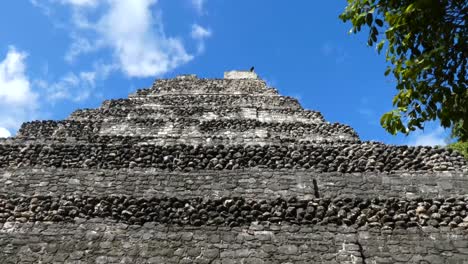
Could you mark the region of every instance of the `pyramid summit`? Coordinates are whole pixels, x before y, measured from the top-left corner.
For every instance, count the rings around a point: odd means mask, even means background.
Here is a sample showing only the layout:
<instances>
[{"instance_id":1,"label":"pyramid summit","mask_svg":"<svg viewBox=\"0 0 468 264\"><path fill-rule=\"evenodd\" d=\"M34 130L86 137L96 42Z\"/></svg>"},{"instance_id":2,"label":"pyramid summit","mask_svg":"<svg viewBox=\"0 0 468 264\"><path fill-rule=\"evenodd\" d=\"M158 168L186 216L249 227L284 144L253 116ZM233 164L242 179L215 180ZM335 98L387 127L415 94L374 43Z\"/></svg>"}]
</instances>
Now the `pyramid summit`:
<instances>
[{"instance_id":1,"label":"pyramid summit","mask_svg":"<svg viewBox=\"0 0 468 264\"><path fill-rule=\"evenodd\" d=\"M250 76L251 72L234 72L226 72L224 79L199 79L193 75L182 75L173 79L157 80L150 89L139 90L127 99L122 99L105 101L100 108L79 110L71 114L69 118L61 122L35 122L27 123L20 129L19 136L24 137L48 138L73 136L84 139L89 136L136 136L145 138L138 140L166 145L170 143L207 144L223 143L258 144L270 144L299 143L305 141L358 141L357 134L348 126L325 122L321 114L314 111L304 110L296 99L279 95L275 89L267 87L264 81ZM83 130L75 126L84 126Z\"/></svg>"},{"instance_id":2,"label":"pyramid summit","mask_svg":"<svg viewBox=\"0 0 468 264\"><path fill-rule=\"evenodd\" d=\"M36 121L24 123L15 138L0 139L0 259L5 263L266 263L395 263L399 262L460 263L468 258L468 164L460 154L444 148L397 146L361 140L353 128L343 124L327 122L320 112L304 109L296 99L281 95L252 71L229 71L220 79L204 79L192 74L157 80L149 88L138 90L124 99L106 100L97 109L79 109L62 121Z\"/></svg>"}]
</instances>

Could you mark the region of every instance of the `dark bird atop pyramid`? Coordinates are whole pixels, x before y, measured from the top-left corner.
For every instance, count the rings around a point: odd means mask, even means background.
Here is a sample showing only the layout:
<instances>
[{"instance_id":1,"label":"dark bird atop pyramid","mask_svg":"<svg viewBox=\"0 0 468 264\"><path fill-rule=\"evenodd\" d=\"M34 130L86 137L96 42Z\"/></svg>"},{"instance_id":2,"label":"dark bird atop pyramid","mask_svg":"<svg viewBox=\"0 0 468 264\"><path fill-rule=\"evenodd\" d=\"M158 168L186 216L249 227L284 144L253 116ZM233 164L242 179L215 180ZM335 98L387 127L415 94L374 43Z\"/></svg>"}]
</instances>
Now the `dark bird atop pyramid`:
<instances>
[{"instance_id":1,"label":"dark bird atop pyramid","mask_svg":"<svg viewBox=\"0 0 468 264\"><path fill-rule=\"evenodd\" d=\"M254 72L254 67L253 65L250 69L250 72Z\"/></svg>"}]
</instances>

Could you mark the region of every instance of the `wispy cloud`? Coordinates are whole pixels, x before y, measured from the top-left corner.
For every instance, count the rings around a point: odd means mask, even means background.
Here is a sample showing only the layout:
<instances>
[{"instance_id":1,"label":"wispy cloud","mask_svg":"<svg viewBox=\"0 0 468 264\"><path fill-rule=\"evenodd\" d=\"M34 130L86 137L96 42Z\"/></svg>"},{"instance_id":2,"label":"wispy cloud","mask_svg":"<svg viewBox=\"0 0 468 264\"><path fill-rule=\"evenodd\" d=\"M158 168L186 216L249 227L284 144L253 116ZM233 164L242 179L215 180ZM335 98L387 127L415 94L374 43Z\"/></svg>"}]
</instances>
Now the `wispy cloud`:
<instances>
[{"instance_id":1,"label":"wispy cloud","mask_svg":"<svg viewBox=\"0 0 468 264\"><path fill-rule=\"evenodd\" d=\"M58 81L50 83L44 80L37 80L35 83L38 87L43 89L46 95L46 99L50 102L54 102L60 100L69 100L77 102L82 101L90 97L92 89L95 87L95 72L82 72L78 74L73 73L69 72L58 80Z\"/></svg>"},{"instance_id":2,"label":"wispy cloud","mask_svg":"<svg viewBox=\"0 0 468 264\"><path fill-rule=\"evenodd\" d=\"M204 7L206 0L190 0L193 7L195 9L197 13L201 15L202 14L205 12L204 9Z\"/></svg>"},{"instance_id":3,"label":"wispy cloud","mask_svg":"<svg viewBox=\"0 0 468 264\"><path fill-rule=\"evenodd\" d=\"M19 127L22 122L32 118L35 116L35 111L38 106L38 94L32 91L30 82L26 72L26 60L27 56L26 52L17 50L14 46L10 46L6 55L2 61L0 61L0 131L1 136L8 136L11 132Z\"/></svg>"},{"instance_id":4,"label":"wispy cloud","mask_svg":"<svg viewBox=\"0 0 468 264\"><path fill-rule=\"evenodd\" d=\"M76 6L80 6L93 7L98 5L99 1L100 0L60 0L60 2L65 3L71 4Z\"/></svg>"},{"instance_id":5,"label":"wispy cloud","mask_svg":"<svg viewBox=\"0 0 468 264\"><path fill-rule=\"evenodd\" d=\"M209 37L211 37L212 33L210 29L205 28L197 24L193 24L192 26L191 37L198 42L197 45L197 52L200 53L204 52L205 48L205 39Z\"/></svg>"},{"instance_id":6,"label":"wispy cloud","mask_svg":"<svg viewBox=\"0 0 468 264\"><path fill-rule=\"evenodd\" d=\"M75 102L83 101L89 98L95 93L95 89L97 85L97 82L107 79L108 75L118 67L116 66L96 63L92 71L84 71L77 73L69 72L57 80L53 81L47 80L46 78L34 80L34 85L39 88L44 95L44 99L51 103L61 100L67 100Z\"/></svg>"},{"instance_id":7,"label":"wispy cloud","mask_svg":"<svg viewBox=\"0 0 468 264\"><path fill-rule=\"evenodd\" d=\"M156 0L134 0L130 1L116 0L99 1L95 0L44 0L50 5L46 5L42 2L40 6L50 10L55 4L61 4L69 7L73 14L69 22L70 37L73 42L65 56L65 61L74 62L80 55L103 50L110 51L111 62L107 60L106 64L118 65L119 69L128 77L139 77L160 76L192 60L194 56L187 52L181 39L166 34L161 17L162 12L158 7ZM202 41L206 36L201 37L196 41ZM200 6L203 7L203 0Z\"/></svg>"},{"instance_id":8,"label":"wispy cloud","mask_svg":"<svg viewBox=\"0 0 468 264\"><path fill-rule=\"evenodd\" d=\"M73 63L77 57L82 54L90 53L98 50L104 46L104 45L103 41L97 40L93 42L88 39L75 34L71 35L72 42L64 58L68 63Z\"/></svg>"},{"instance_id":9,"label":"wispy cloud","mask_svg":"<svg viewBox=\"0 0 468 264\"><path fill-rule=\"evenodd\" d=\"M446 143L446 139L448 134L448 132L441 127L437 127L437 128L430 130L424 130L426 131L419 130L415 131L411 134L410 135L408 141L408 145L417 146L444 146L448 143Z\"/></svg>"},{"instance_id":10,"label":"wispy cloud","mask_svg":"<svg viewBox=\"0 0 468 264\"><path fill-rule=\"evenodd\" d=\"M356 111L368 124L374 126L378 126L380 118L378 113L374 110L370 102L369 98L365 97L362 97L360 101L359 105Z\"/></svg>"},{"instance_id":11,"label":"wispy cloud","mask_svg":"<svg viewBox=\"0 0 468 264\"><path fill-rule=\"evenodd\" d=\"M192 26L191 37L197 40L202 40L206 38L211 36L211 34L212 34L210 30L203 27L197 24L193 24Z\"/></svg>"},{"instance_id":12,"label":"wispy cloud","mask_svg":"<svg viewBox=\"0 0 468 264\"><path fill-rule=\"evenodd\" d=\"M348 52L343 47L338 45L331 42L326 42L322 44L321 52L323 56L335 59L335 63L340 64L344 62L349 56Z\"/></svg>"},{"instance_id":13,"label":"wispy cloud","mask_svg":"<svg viewBox=\"0 0 468 264\"><path fill-rule=\"evenodd\" d=\"M47 67L41 79L32 79L27 72L27 53L23 51L17 50L14 46L10 46L8 51L4 58L0 57L0 137L7 137L13 134L20 126L23 122L41 117L48 116L41 108L47 103L54 103L60 100L66 100L76 102L83 101L96 94L95 89L97 82L107 78L110 73L115 70L116 66L96 63L93 67L93 71L84 71L77 73L70 72L59 78L51 81L47 77Z\"/></svg>"}]
</instances>

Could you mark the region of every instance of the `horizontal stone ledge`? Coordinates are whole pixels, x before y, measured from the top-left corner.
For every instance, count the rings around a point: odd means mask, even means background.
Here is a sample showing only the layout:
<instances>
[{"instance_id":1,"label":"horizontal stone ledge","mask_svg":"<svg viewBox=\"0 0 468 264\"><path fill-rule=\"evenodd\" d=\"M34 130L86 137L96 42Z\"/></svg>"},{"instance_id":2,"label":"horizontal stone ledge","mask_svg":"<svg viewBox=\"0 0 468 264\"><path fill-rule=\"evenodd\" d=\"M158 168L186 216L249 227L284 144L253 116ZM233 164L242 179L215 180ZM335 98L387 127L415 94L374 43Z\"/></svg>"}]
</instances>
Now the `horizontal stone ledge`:
<instances>
[{"instance_id":1,"label":"horizontal stone ledge","mask_svg":"<svg viewBox=\"0 0 468 264\"><path fill-rule=\"evenodd\" d=\"M9 145L67 145L71 144L82 145L105 144L109 146L122 146L135 145L146 146L151 145L160 147L183 144L186 145L212 147L220 145L229 145L236 144L246 146L266 146L270 145L283 146L288 146L296 144L317 145L328 145L332 144L336 146L343 144L356 143L360 142L359 140L346 138L339 138L338 136L326 137L318 137L314 139L309 138L303 139L292 136L286 137L277 137L278 133L269 137L260 137L249 133L249 137L243 137L234 139L224 134L219 135L203 134L198 137L193 137L177 135L146 135L127 133L129 134L103 135L85 135L60 137L24 136L20 135L13 138L0 138L0 144Z\"/></svg>"},{"instance_id":2,"label":"horizontal stone ledge","mask_svg":"<svg viewBox=\"0 0 468 264\"><path fill-rule=\"evenodd\" d=\"M302 109L297 99L288 96L266 95L238 95L234 94L230 95L209 94L202 95L180 94L168 94L154 97L136 97L129 99L113 99L104 101L100 108L104 109L108 109L120 107L131 107L137 105L165 105L169 106L180 105L203 106L211 106L223 107L227 105L236 106L267 107L271 108L275 107L291 109Z\"/></svg>"},{"instance_id":3,"label":"horizontal stone ledge","mask_svg":"<svg viewBox=\"0 0 468 264\"><path fill-rule=\"evenodd\" d=\"M233 94L237 93L262 94L278 94L276 90L269 87L264 80L258 79L207 79L194 77L194 76L187 75L185 76L179 76L173 79L160 79L156 80L151 89L140 89L134 94L137 96L145 96L153 94L176 93L201 93L205 92L216 93L221 93L225 92Z\"/></svg>"},{"instance_id":4,"label":"horizontal stone ledge","mask_svg":"<svg viewBox=\"0 0 468 264\"><path fill-rule=\"evenodd\" d=\"M201 118L207 115L211 117L215 116L224 118L244 116L249 116L250 113L254 113L259 118L271 118L273 121L277 116L288 117L286 121L290 120L294 121L297 120L319 122L325 121L321 113L317 111L298 109L282 109L256 106L254 107L244 107L226 105L221 107L178 105L156 109L152 108L147 108L137 105L130 107L120 107L108 109L96 108L98 109L83 109L74 111L68 119L71 120L89 120L116 119L120 120L132 116L145 116L150 117L157 116L190 117L196 117Z\"/></svg>"},{"instance_id":5,"label":"horizontal stone ledge","mask_svg":"<svg viewBox=\"0 0 468 264\"><path fill-rule=\"evenodd\" d=\"M259 128L270 134L274 133L284 137L299 136L313 138L314 135L326 138L333 137L333 136L355 141L360 140L357 134L351 127L335 123L330 124L325 122L319 123L289 122L265 122L255 119L231 119L201 120L197 118L147 118L136 117L123 120L89 121L78 121L70 120L56 121L52 120L28 122L23 124L18 133L20 137L31 137L31 136L52 138L67 137L88 137L97 136L103 134L134 134L138 132L140 135L149 133L157 136L159 132L166 131L178 134L182 137L190 138L194 136L182 129L194 130L203 133L213 133L204 135L207 138L221 132L226 131L237 133L236 139L241 139L246 136L240 132L250 132L253 137ZM149 130L141 132L142 129Z\"/></svg>"},{"instance_id":6,"label":"horizontal stone ledge","mask_svg":"<svg viewBox=\"0 0 468 264\"><path fill-rule=\"evenodd\" d=\"M328 225L345 226L356 228L367 226L367 227L387 230L429 226L436 228L443 227L468 229L468 196L427 199L420 198L410 199L364 199L353 197L330 199L317 199L301 200L294 197L287 199L278 198L273 200L247 200L241 197L226 197L215 199L196 198L192 199L179 199L174 197L156 198L136 198L129 196L43 196L21 197L0 195L0 223L11 222L34 222L38 221L67 222L75 222L81 219L101 218L133 225L143 225L147 223L158 223L182 226L226 226L233 227L257 223L260 229L271 224L283 225L320 226Z\"/></svg>"},{"instance_id":7,"label":"horizontal stone ledge","mask_svg":"<svg viewBox=\"0 0 468 264\"><path fill-rule=\"evenodd\" d=\"M147 222L141 225L139 224L135 225L114 220L115 219L97 217L89 218L81 218L77 217L74 221L69 222L63 221L59 222L49 221L22 222L14 221L0 222L0 231L13 232L17 234L34 234L41 233L42 230L50 228L59 230L65 233L78 229L85 230L105 231L107 229L117 229L130 231L151 232L178 233L178 235L173 237L167 237L177 240L185 231L202 232L232 232L248 234L263 233L262 231L268 231L274 234L282 233L287 235L293 233L302 234L325 233L329 235L346 238L346 234L351 235L356 234L365 239L365 236L374 236L387 235L403 237L407 236L418 235L427 239L430 234L440 235L446 238L451 239L447 234L453 235L455 240L461 240L465 241L464 237L468 236L467 227L459 227L453 228L449 226L441 226L437 227L429 226L417 226L404 228L385 229L367 226L351 226L331 224L325 225L311 225L307 226L288 223L271 223L253 222L239 226L205 225L200 226L186 225L178 225L153 222ZM62 236L58 231L56 235Z\"/></svg>"},{"instance_id":8,"label":"horizontal stone ledge","mask_svg":"<svg viewBox=\"0 0 468 264\"><path fill-rule=\"evenodd\" d=\"M155 168L140 168L113 170L108 169L78 168L0 168L0 193L11 195L66 195L70 194L83 195L129 195L148 198L155 197L172 196L188 199L203 196L207 198L216 198L224 196L239 196L248 199L272 199L278 197L288 198L294 195L300 199L353 196L364 198L372 197L391 198L411 198L416 197L433 198L467 194L468 185L468 172L455 171L451 172L411 172L403 171L378 173L374 172L362 173L343 173L335 172L319 173L308 170L278 170L253 168L230 171L201 170L188 172L174 171L166 171Z\"/></svg>"},{"instance_id":9,"label":"horizontal stone ledge","mask_svg":"<svg viewBox=\"0 0 468 264\"><path fill-rule=\"evenodd\" d=\"M130 168L156 168L164 170L190 171L207 169L216 170L236 170L246 168L293 169L303 169L319 172L344 172L395 171L399 170L418 171L447 171L462 170L467 168L467 162L460 154L451 150L425 147L392 146L374 142L327 144L256 145L195 145L177 144L164 146L151 144L136 145L130 142L119 144L98 143L90 144L67 142L60 144L46 144L42 143L32 144L24 144L19 140L5 140L6 144L0 144L0 167L44 167L117 169Z\"/></svg>"}]
</instances>

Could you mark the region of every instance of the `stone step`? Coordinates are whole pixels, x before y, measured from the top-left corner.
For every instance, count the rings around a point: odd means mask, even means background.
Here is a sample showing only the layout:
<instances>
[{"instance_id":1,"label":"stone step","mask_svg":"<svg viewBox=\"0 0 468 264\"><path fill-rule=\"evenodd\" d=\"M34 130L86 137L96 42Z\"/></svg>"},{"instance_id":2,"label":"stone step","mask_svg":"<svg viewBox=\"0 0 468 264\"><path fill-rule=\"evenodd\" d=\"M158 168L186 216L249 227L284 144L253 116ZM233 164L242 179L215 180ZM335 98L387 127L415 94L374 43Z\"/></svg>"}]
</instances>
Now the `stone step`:
<instances>
[{"instance_id":1,"label":"stone step","mask_svg":"<svg viewBox=\"0 0 468 264\"><path fill-rule=\"evenodd\" d=\"M87 137L95 135L98 135L101 128L102 122L86 121L64 120L60 121L50 120L44 120L42 121L37 121L27 122L23 123L21 127L18 132L17 137L24 138L49 138L72 137Z\"/></svg>"},{"instance_id":2,"label":"stone step","mask_svg":"<svg viewBox=\"0 0 468 264\"><path fill-rule=\"evenodd\" d=\"M468 172L455 171L442 173L438 172L411 172L399 171L388 173L369 172L365 173L340 173L336 172L320 173L312 173L308 170L296 171L292 170L250 169L227 171L200 170L188 172L155 170L143 168L113 170L89 168L71 168L67 169L55 168L33 168L24 167L14 169L4 168L0 170L0 194L28 196L35 195L67 195L71 194L86 195L127 195L140 198L172 196L187 199L192 199L200 197L210 198L227 197L242 197L248 199L268 199L296 197L300 199L350 197L386 199L391 198L404 198L413 199L419 197L425 199L437 197L467 196L468 182Z\"/></svg>"},{"instance_id":3,"label":"stone step","mask_svg":"<svg viewBox=\"0 0 468 264\"><path fill-rule=\"evenodd\" d=\"M260 96L249 95L210 94L197 95L191 94L168 94L164 95L151 97L134 97L130 99L114 99L104 101L100 108L106 109L118 107L127 107L148 106L159 107L170 106L170 107L183 105L184 106L198 106L214 108L235 107L248 107L262 109L262 108L273 109L302 109L297 99L285 96L269 96L259 95Z\"/></svg>"},{"instance_id":4,"label":"stone step","mask_svg":"<svg viewBox=\"0 0 468 264\"><path fill-rule=\"evenodd\" d=\"M154 145L112 144L84 144L67 142L60 144L25 144L21 140L13 141L6 143L0 144L0 167L5 168L26 167L97 168L120 169L137 167L170 170L226 170L250 168L258 168L311 170L317 172L334 172L395 171L399 170L418 171L447 171L467 169L467 162L459 153L444 149L420 147L394 146L370 142L335 145L306 145L300 144L288 146L271 145L259 146L237 145L196 146L179 144L162 146Z\"/></svg>"},{"instance_id":5,"label":"stone step","mask_svg":"<svg viewBox=\"0 0 468 264\"><path fill-rule=\"evenodd\" d=\"M202 94L198 95L186 94L169 94L165 95L150 97L135 97L127 100L134 101L139 105L149 107L161 107L179 105L202 106L216 108L222 108L226 106L231 106L274 109L302 109L297 99L291 97L281 96L267 96L261 95L257 96L244 94L245 95L215 94ZM109 107L116 105L111 103Z\"/></svg>"},{"instance_id":6,"label":"stone step","mask_svg":"<svg viewBox=\"0 0 468 264\"><path fill-rule=\"evenodd\" d=\"M187 78L176 78L174 79L160 79L156 81L150 89L141 89L130 95L129 98L136 97L142 97L169 94L228 94L265 95L277 95L278 93L276 89L267 86L264 80L250 80L218 79L209 79Z\"/></svg>"},{"instance_id":7,"label":"stone step","mask_svg":"<svg viewBox=\"0 0 468 264\"><path fill-rule=\"evenodd\" d=\"M123 120L87 121L76 121L72 120L56 121L37 121L24 123L19 131L18 136L23 137L51 138L68 137L86 138L95 135L123 135L130 136L134 135L149 136L157 136L163 138L167 136L174 137L179 137L188 140L192 138L210 138L218 136L225 136L233 139L258 138L266 141L270 138L285 138L295 139L297 142L306 140L313 141L320 141L324 139L337 139L357 141L359 139L355 131L350 127L336 123L332 124L326 123L311 124L298 122L291 123L263 122L257 120L245 119L222 119L205 121L187 118L165 119L132 118Z\"/></svg>"},{"instance_id":8,"label":"stone step","mask_svg":"<svg viewBox=\"0 0 468 264\"><path fill-rule=\"evenodd\" d=\"M269 109L267 108L259 109L251 107L226 107L214 109L210 107L191 107L183 106L162 107L156 109L152 107L140 107L133 106L129 107L86 109L77 110L70 115L69 120L101 120L118 119L133 118L137 117L153 119L184 118L188 117L205 120L222 119L239 119L243 118L250 119L256 119L265 122L271 122L271 121L288 123L293 122L316 123L325 122L323 117L320 112L307 110L279 109Z\"/></svg>"},{"instance_id":9,"label":"stone step","mask_svg":"<svg viewBox=\"0 0 468 264\"><path fill-rule=\"evenodd\" d=\"M257 145L262 146L268 145L289 146L300 144L313 145L335 145L336 147L353 142L360 142L355 140L335 138L316 138L314 142L306 139L299 139L296 137L287 137L283 135L272 135L265 137L246 135L241 138L231 136L227 134L213 135L205 135L201 137L186 137L178 135L165 134L164 136L118 135L96 135L73 137L43 137L23 136L14 138L0 139L0 144L16 144L20 139L23 144L35 144L39 143L44 144L93 144L97 143L102 144L123 144L146 145L152 145L163 146L181 144L197 146L198 145L214 146L219 145L238 145L253 146Z\"/></svg>"},{"instance_id":10,"label":"stone step","mask_svg":"<svg viewBox=\"0 0 468 264\"><path fill-rule=\"evenodd\" d=\"M351 197L328 199L330 198L298 199L296 197L261 200L236 197L226 197L210 199L187 199L169 196L145 198L118 195L80 196L82 195L44 196L39 195L23 197L18 195L2 196L0 200L0 223L11 222L74 222L75 218L94 218L112 220L126 224L142 226L147 223L193 226L227 226L231 227L255 225L261 222L272 224L287 225L309 226L334 224L340 226L345 226L383 228L389 230L396 228L403 229L414 227L430 226L435 227L444 226L450 228L466 228L468 224L467 214L463 209L468 207L468 197L451 197L431 199L386 199L370 198L366 199ZM377 207L380 213L374 212ZM258 225L262 230L264 225Z\"/></svg>"}]
</instances>

